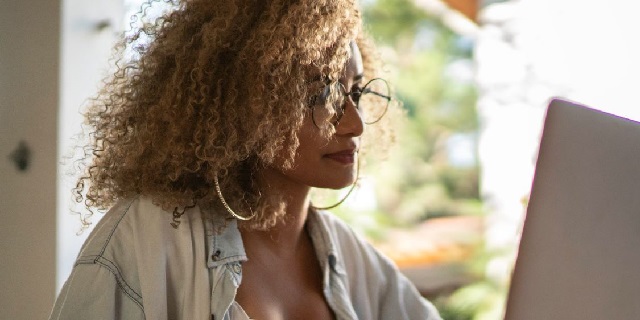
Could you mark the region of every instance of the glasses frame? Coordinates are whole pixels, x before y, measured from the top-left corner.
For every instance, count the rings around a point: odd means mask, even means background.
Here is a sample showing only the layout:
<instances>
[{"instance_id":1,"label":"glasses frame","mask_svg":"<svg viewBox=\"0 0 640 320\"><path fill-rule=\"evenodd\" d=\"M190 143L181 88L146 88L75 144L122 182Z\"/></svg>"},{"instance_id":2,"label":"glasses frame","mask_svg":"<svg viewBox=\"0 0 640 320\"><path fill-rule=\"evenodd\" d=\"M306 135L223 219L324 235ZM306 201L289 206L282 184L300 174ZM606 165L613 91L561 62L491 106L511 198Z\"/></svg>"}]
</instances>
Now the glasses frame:
<instances>
[{"instance_id":1,"label":"glasses frame","mask_svg":"<svg viewBox=\"0 0 640 320\"><path fill-rule=\"evenodd\" d=\"M365 124L370 125L379 122L387 112L390 103L393 98L390 94L390 88L388 82L382 78L373 78L364 85L360 91L358 88L347 92L345 88L340 82L335 82L336 86L339 86L342 96L351 100L355 107L359 112L360 108L359 104L362 96L366 94L373 94L387 100L382 113L375 121L369 121L371 122L364 121ZM332 119L331 122L334 126L338 125L346 110L346 99L341 103L337 104L334 102L335 119ZM382 81L387 89L388 95L372 90L367 90L367 88L373 81ZM311 110L312 121L316 127L321 128L316 121L314 112L318 105L312 102L309 107ZM326 85L323 91L323 95L329 96L331 94L326 92L331 89L331 85ZM314 96L314 101L317 96Z\"/></svg>"}]
</instances>

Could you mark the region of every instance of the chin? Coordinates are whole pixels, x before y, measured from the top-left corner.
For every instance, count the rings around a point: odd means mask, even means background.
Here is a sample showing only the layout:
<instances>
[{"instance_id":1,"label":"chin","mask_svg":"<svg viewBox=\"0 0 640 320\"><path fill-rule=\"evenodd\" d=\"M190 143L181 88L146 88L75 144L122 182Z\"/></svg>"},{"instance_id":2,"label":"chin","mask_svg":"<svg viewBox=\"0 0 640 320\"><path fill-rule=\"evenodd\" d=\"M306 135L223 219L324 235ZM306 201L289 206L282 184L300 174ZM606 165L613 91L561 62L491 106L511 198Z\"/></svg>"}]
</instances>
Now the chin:
<instances>
[{"instance_id":1,"label":"chin","mask_svg":"<svg viewBox=\"0 0 640 320\"><path fill-rule=\"evenodd\" d=\"M315 187L321 188L337 190L345 188L350 186L354 183L356 178L354 173L354 175L348 178L342 179L336 179L332 181L327 181Z\"/></svg>"}]
</instances>

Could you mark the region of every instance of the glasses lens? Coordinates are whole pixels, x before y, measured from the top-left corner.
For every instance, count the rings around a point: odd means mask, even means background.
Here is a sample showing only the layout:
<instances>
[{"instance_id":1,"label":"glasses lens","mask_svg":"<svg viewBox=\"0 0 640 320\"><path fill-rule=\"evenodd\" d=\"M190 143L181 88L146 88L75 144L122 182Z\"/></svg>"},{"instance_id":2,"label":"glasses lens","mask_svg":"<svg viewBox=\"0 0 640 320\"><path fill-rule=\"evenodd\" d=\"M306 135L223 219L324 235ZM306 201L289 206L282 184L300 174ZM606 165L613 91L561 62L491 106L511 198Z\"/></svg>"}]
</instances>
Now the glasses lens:
<instances>
[{"instance_id":1,"label":"glasses lens","mask_svg":"<svg viewBox=\"0 0 640 320\"><path fill-rule=\"evenodd\" d=\"M343 112L342 105L344 102L345 93L344 88L341 83L337 82L337 83L325 86L321 93L315 97L312 107L313 120L317 127L330 123L335 125L342 116Z\"/></svg>"},{"instance_id":2,"label":"glasses lens","mask_svg":"<svg viewBox=\"0 0 640 320\"><path fill-rule=\"evenodd\" d=\"M359 101L358 106L363 115L364 121L367 124L372 124L378 122L384 115L386 113L391 99L389 85L384 79L377 78L368 82L363 89Z\"/></svg>"}]
</instances>

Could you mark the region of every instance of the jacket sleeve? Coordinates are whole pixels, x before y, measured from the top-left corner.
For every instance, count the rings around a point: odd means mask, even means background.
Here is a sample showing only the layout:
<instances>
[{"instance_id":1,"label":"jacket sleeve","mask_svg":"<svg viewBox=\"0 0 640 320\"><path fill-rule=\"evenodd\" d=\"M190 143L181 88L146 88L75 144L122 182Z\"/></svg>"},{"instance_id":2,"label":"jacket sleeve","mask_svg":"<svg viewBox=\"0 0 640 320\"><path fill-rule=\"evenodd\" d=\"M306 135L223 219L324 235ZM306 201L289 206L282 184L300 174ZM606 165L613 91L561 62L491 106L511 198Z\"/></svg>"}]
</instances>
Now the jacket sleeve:
<instances>
[{"instance_id":1,"label":"jacket sleeve","mask_svg":"<svg viewBox=\"0 0 640 320\"><path fill-rule=\"evenodd\" d=\"M128 288L125 281L118 279L116 271L108 265L95 263L91 264L80 264L76 265L57 298L54 307L50 316L49 320L78 319L145 319L144 311L141 298L135 296L135 292Z\"/></svg>"}]
</instances>

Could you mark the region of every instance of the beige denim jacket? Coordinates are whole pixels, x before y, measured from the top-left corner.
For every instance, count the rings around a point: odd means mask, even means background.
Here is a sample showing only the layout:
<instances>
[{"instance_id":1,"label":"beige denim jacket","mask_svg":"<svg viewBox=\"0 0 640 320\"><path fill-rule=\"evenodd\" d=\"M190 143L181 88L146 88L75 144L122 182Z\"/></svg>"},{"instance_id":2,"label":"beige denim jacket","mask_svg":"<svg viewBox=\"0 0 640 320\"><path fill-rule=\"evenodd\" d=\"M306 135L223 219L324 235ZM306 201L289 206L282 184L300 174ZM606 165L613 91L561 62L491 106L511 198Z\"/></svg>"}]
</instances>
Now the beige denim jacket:
<instances>
[{"instance_id":1,"label":"beige denim jacket","mask_svg":"<svg viewBox=\"0 0 640 320\"><path fill-rule=\"evenodd\" d=\"M83 246L72 272L56 301L49 319L147 319L151 320L180 319L198 320L215 319L237 320L240 315L232 313L236 292L242 280L242 262L248 260L235 219L217 233L213 232L216 221L204 218L198 207L187 210L181 218L181 225L176 230L170 225L172 214L151 203L149 199L139 197L134 199L119 202L100 221ZM354 320L391 319L416 319L441 320L440 316L430 303L421 297L413 286L388 259L382 256L342 222L328 213L311 211L309 216L308 227L324 276L324 296L337 319Z\"/></svg>"}]
</instances>

